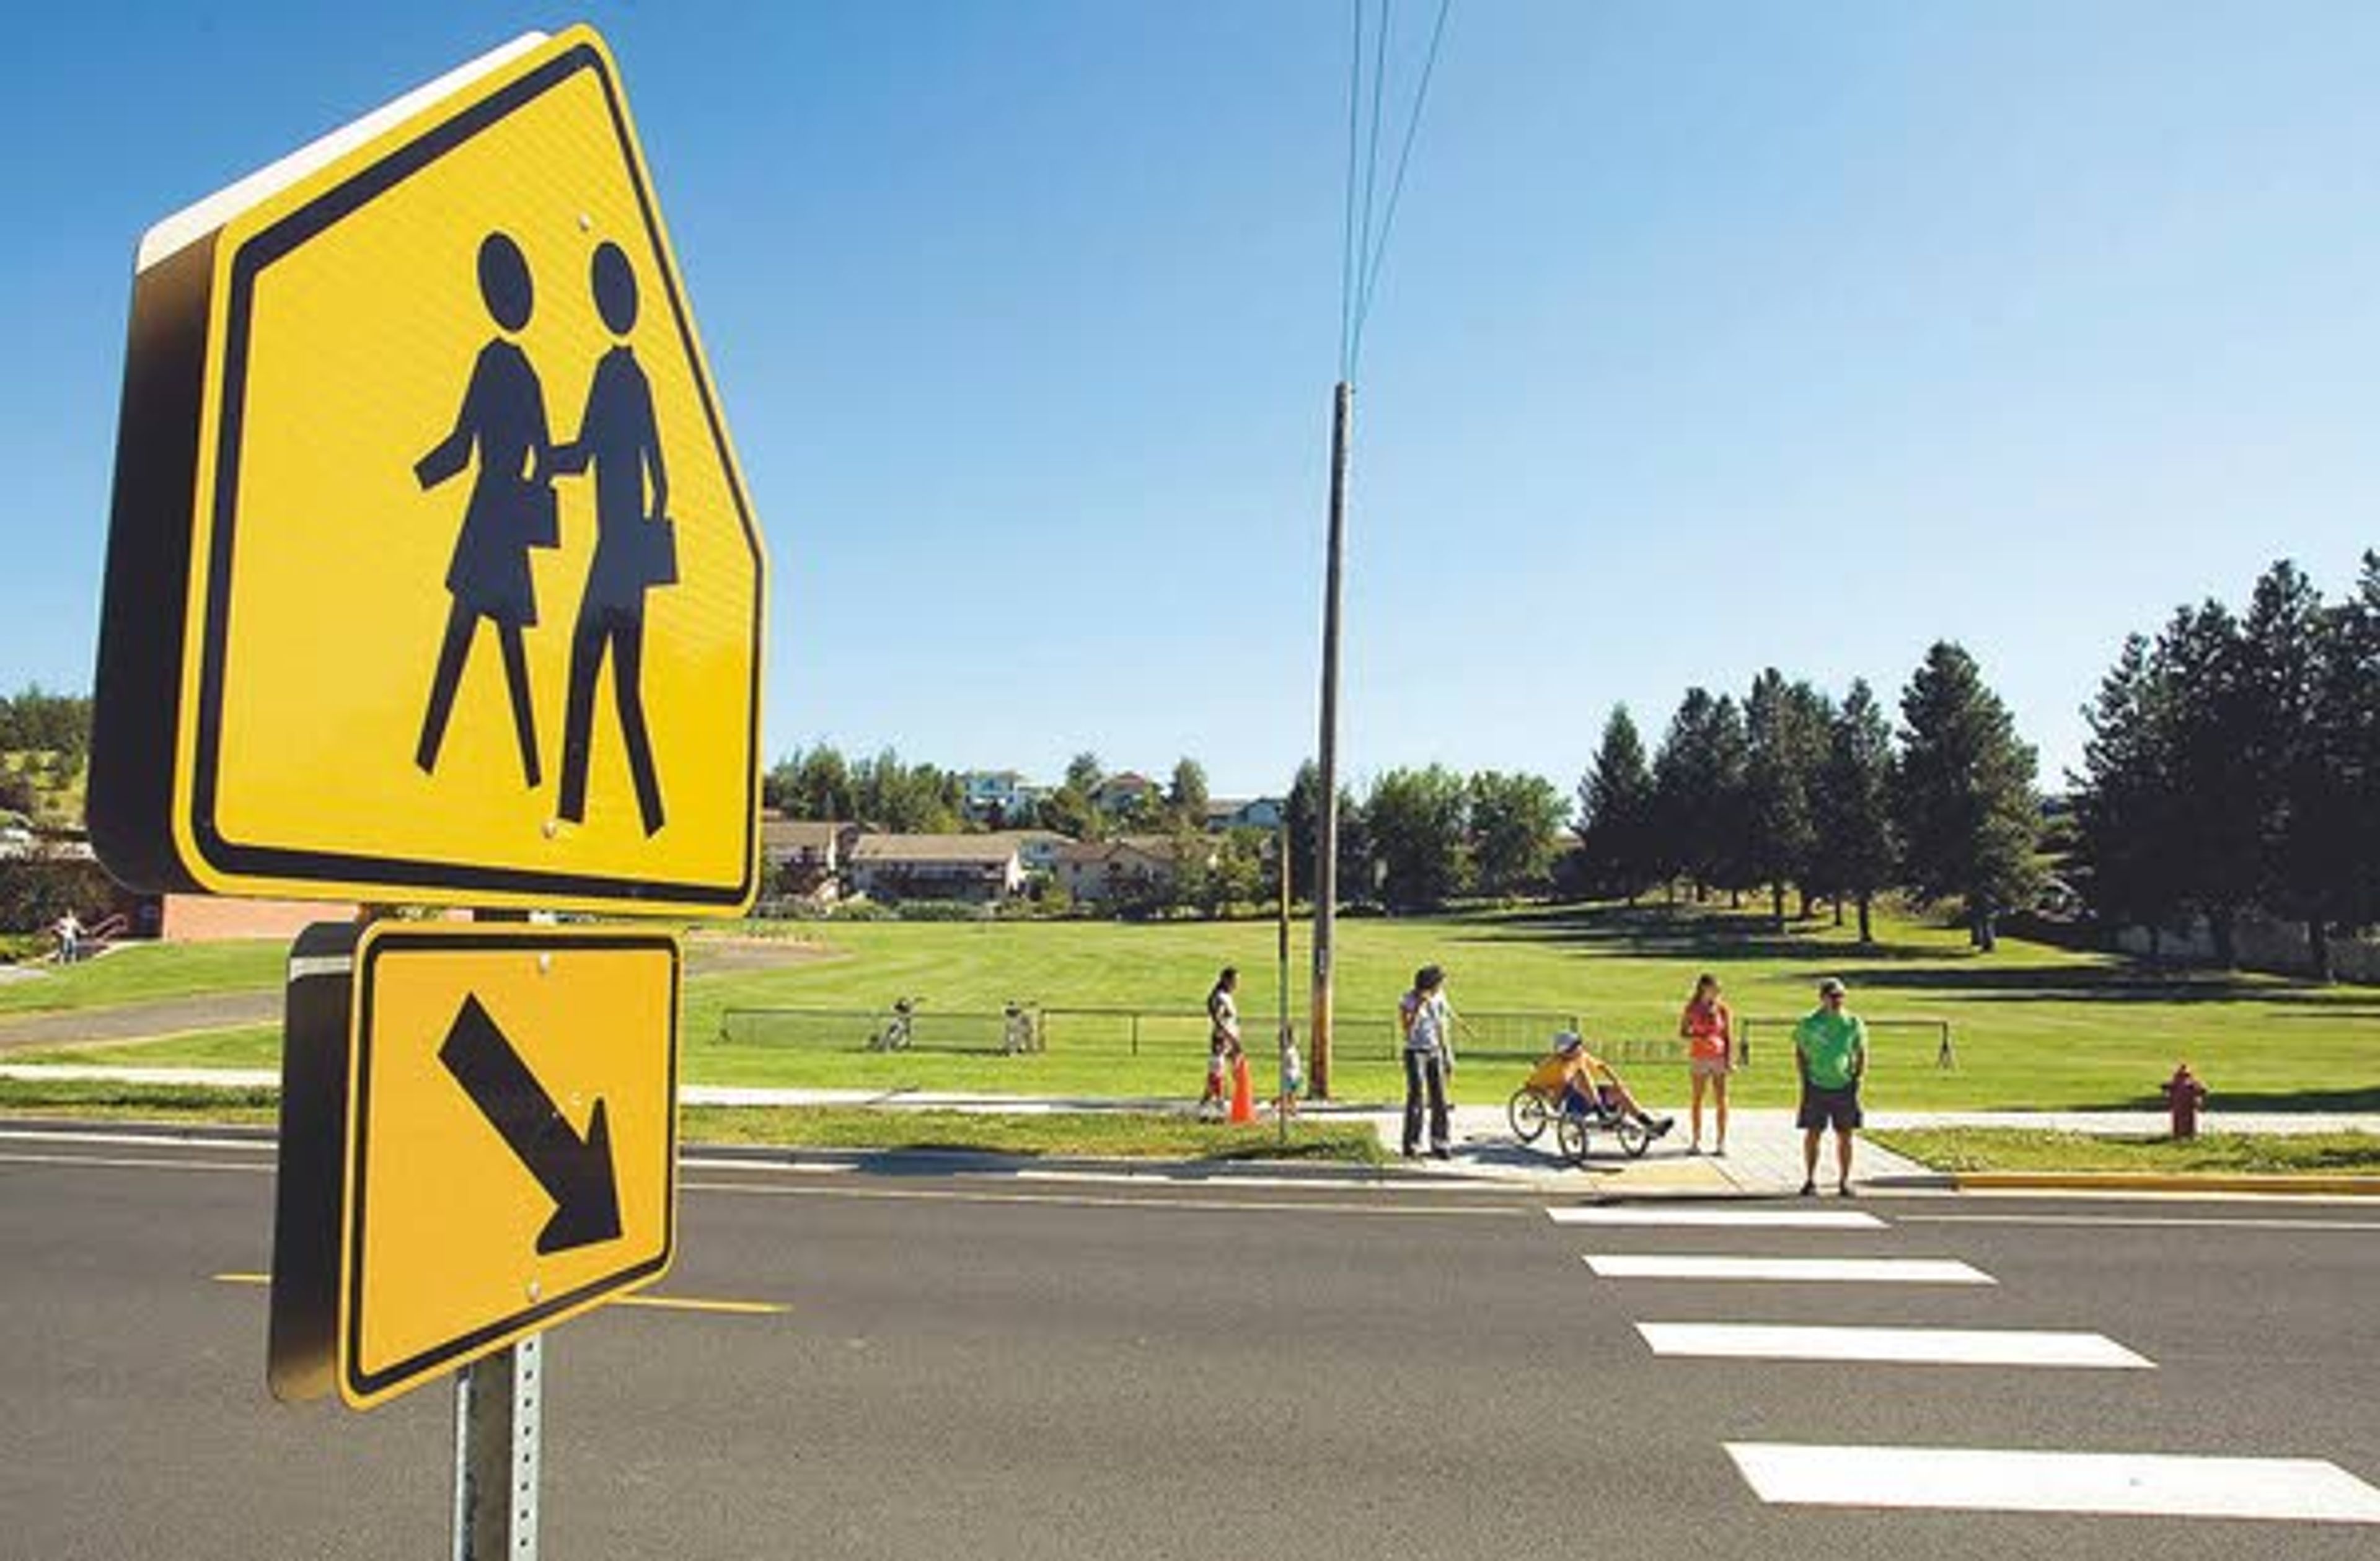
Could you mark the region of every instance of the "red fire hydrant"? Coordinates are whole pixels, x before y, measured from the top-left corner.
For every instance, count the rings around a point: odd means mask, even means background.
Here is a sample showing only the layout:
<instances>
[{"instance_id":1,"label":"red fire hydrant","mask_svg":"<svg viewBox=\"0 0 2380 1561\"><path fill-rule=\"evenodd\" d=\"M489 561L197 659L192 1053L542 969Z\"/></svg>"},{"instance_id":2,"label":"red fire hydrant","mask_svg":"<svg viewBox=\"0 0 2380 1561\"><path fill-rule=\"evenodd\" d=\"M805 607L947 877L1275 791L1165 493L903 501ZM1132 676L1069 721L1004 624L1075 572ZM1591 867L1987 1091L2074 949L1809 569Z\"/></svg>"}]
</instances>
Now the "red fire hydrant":
<instances>
[{"instance_id":1,"label":"red fire hydrant","mask_svg":"<svg viewBox=\"0 0 2380 1561\"><path fill-rule=\"evenodd\" d=\"M2179 1064L2174 1075L2162 1086L2168 1105L2170 1136L2178 1141L2195 1137L2198 1113L2206 1096L2205 1085L2192 1073L2188 1062Z\"/></svg>"}]
</instances>

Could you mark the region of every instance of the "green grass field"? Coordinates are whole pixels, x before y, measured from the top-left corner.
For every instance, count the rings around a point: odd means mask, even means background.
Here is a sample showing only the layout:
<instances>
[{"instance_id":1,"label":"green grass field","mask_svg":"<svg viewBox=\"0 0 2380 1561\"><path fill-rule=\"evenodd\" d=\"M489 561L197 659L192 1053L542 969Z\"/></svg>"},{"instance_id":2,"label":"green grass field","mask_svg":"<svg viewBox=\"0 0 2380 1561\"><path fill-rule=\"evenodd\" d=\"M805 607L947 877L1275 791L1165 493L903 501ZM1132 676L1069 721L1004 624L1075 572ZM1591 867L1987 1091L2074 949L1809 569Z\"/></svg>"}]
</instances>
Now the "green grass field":
<instances>
[{"instance_id":1,"label":"green grass field","mask_svg":"<svg viewBox=\"0 0 2380 1561\"><path fill-rule=\"evenodd\" d=\"M2380 1175L2380 1133L2260 1134L2208 1133L2189 1141L2115 1137L2014 1129L1886 1131L1874 1135L1878 1143L1936 1169L1953 1172L2153 1173L2192 1175Z\"/></svg>"},{"instance_id":2,"label":"green grass field","mask_svg":"<svg viewBox=\"0 0 2380 1561\"><path fill-rule=\"evenodd\" d=\"M171 998L278 987L285 979L287 947L279 942L251 940L204 944L140 944L123 947L105 955L26 981L0 985L0 1014L103 1008Z\"/></svg>"},{"instance_id":3,"label":"green grass field","mask_svg":"<svg viewBox=\"0 0 2380 1561\"><path fill-rule=\"evenodd\" d=\"M2380 1109L2380 989L2317 987L2264 976L2161 972L2129 962L2007 938L1995 955L1972 954L1961 933L1892 917L1878 922L1879 945L1864 950L1828 923L1796 924L1781 936L1754 914L1588 907L1340 923L1336 1096L1384 1100L1398 1093L1390 1013L1416 964L1444 963L1458 1010L1578 1013L1592 1042L1668 1037L1696 973L1714 971L1740 1018L1753 1021L1753 1066L1736 1080L1736 1099L1753 1105L1785 1105L1793 1094L1786 1023L1810 1008L1815 980L1832 973L1851 984L1853 1008L1873 1021L1942 1020L1951 1023L1958 1066L1937 1070L1934 1033L1877 1025L1868 1098L1878 1108L2133 1108L2161 1104L2155 1087L2183 1058L2209 1083L2214 1109ZM686 990L685 1077L692 1083L984 1090L1025 1094L1182 1097L1197 1092L1205 1051L1198 1008L1218 966L1238 964L1246 1032L1260 1059L1269 1046L1279 989L1273 927L1260 923L899 923L804 924L764 930L817 945L795 963L757 963L698 929ZM876 1012L903 994L921 998L921 1043L940 1014L992 1013L1012 998L1046 1008L1126 1008L1180 1016L1145 1025L1141 1056L1124 1051L1121 1021L1053 1023L1049 1052L1022 1057L858 1051L868 1022L855 1017L840 1049L721 1039L724 1013L773 1007ZM121 1001L216 983L265 986L279 978L279 948L135 950L57 979L92 982L77 999ZM105 1048L111 1061L273 1066L269 1032ZM1456 1076L1459 1098L1500 1101L1524 1071L1521 1060L1475 1055ZM1682 1068L1646 1063L1627 1070L1652 1104L1676 1104L1685 1093ZM1304 1031L1308 927L1298 926L1291 954L1292 1015ZM94 986L104 976L124 994L103 1000ZM109 971L140 954L155 962Z\"/></svg>"}]
</instances>

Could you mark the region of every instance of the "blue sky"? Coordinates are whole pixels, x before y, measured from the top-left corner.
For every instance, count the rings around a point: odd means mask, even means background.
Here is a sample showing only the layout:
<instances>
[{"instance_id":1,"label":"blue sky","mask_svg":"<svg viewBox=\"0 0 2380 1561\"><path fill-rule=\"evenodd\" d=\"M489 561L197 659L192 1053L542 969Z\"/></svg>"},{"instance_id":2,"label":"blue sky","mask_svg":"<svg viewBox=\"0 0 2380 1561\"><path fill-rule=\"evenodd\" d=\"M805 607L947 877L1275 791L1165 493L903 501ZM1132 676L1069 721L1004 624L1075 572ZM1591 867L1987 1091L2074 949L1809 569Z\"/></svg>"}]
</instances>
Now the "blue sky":
<instances>
[{"instance_id":1,"label":"blue sky","mask_svg":"<svg viewBox=\"0 0 2380 1561\"><path fill-rule=\"evenodd\" d=\"M2077 712L2124 635L2210 592L2237 601L2270 558L2293 555L2334 592L2380 538L2380 103L2369 90L2380 8L2341 4L1688 5L1457 0L1358 376L1342 764L1358 778L1404 763L1530 769L1573 785L1616 699L1655 736L1688 683L1739 690L1770 662L1836 690L1863 674L1891 698L1933 638L1972 648L2055 775L2080 758ZM1157 773L1193 753L1221 794L1276 789L1314 744L1328 419L1336 354L1349 6L1342 0L592 6L620 63L774 562L769 751L814 741L1052 778L1076 750ZM426 2L358 15L322 6L45 6L13 26L0 116L8 241L0 254L0 454L11 478L0 521L0 685L89 686L133 242L158 217L507 38L571 15ZM1409 94L1433 5L1396 6L1390 108Z\"/></svg>"}]
</instances>

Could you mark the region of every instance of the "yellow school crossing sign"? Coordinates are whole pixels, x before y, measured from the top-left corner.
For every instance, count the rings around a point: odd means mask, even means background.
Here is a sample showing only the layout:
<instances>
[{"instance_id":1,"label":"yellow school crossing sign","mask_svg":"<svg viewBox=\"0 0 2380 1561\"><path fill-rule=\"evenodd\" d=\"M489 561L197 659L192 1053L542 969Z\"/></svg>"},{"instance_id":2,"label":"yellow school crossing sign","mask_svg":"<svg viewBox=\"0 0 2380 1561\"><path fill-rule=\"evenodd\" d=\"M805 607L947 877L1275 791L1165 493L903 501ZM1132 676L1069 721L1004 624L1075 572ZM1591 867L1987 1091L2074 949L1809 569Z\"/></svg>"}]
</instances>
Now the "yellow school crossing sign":
<instances>
[{"instance_id":1,"label":"yellow school crossing sign","mask_svg":"<svg viewBox=\"0 0 2380 1561\"><path fill-rule=\"evenodd\" d=\"M279 1397L302 1399L334 1390L357 1409L370 1406L661 1276L673 1255L680 950L673 935L647 930L382 922L363 930L330 925L310 929L292 952L277 1201L270 1379Z\"/></svg>"},{"instance_id":2,"label":"yellow school crossing sign","mask_svg":"<svg viewBox=\"0 0 2380 1561\"><path fill-rule=\"evenodd\" d=\"M138 886L261 896L734 913L755 890L764 561L761 543L612 57L584 28L508 47L152 231L139 261L108 571L91 804L94 842L115 875Z\"/></svg>"}]
</instances>

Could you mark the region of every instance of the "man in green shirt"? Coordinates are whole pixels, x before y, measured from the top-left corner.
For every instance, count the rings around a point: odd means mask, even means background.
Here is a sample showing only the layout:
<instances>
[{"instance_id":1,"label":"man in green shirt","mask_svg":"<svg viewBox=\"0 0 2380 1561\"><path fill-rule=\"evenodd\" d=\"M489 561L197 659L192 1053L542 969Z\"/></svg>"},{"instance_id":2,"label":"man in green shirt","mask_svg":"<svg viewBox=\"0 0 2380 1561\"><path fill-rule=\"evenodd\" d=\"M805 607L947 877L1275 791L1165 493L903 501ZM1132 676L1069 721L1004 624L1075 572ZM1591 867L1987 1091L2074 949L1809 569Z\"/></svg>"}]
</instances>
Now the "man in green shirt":
<instances>
[{"instance_id":1,"label":"man in green shirt","mask_svg":"<svg viewBox=\"0 0 2380 1561\"><path fill-rule=\"evenodd\" d=\"M1844 984L1830 975L1819 983L1820 1008L1795 1025L1793 1039L1802 1088L1798 1124L1804 1133L1805 1180L1800 1190L1802 1196L1814 1196L1819 1144L1823 1131L1831 1126L1837 1140L1840 1195L1852 1196L1852 1131L1863 1123L1857 1090L1866 1064L1865 1032L1861 1020L1846 1011Z\"/></svg>"}]
</instances>

